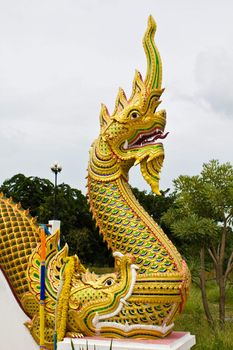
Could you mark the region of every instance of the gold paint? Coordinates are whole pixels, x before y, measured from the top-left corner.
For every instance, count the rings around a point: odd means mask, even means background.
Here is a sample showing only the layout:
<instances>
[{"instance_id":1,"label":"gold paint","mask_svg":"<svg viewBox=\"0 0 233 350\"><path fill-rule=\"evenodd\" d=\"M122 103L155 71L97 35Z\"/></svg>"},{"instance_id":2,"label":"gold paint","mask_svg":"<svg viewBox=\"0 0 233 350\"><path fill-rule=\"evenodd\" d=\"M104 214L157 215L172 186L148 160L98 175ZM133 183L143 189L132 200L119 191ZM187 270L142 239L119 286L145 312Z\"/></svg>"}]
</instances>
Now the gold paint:
<instances>
[{"instance_id":1,"label":"gold paint","mask_svg":"<svg viewBox=\"0 0 233 350\"><path fill-rule=\"evenodd\" d=\"M133 165L140 164L142 174L155 193L159 193L159 175L164 157L163 144L152 141L143 142L150 135L154 136L158 129L164 132L166 121L166 111L156 111L162 92L162 65L158 51L153 42L156 25L151 15L148 21L148 27L143 40L143 44L147 59L147 72L144 82L138 70L135 74L131 96L128 101L123 90L119 90L113 114L109 114L106 106L102 105L100 115L100 136L91 146L88 170L88 199L93 216L104 239L113 252L121 252L115 258L115 273L100 276L89 272L81 263L77 256L71 257L65 269L68 252L68 245L58 251L59 231L46 238L46 292L45 315L45 345L52 349L54 327L57 319L59 340L66 334L77 337L95 335L117 338L126 337L139 338L164 337L173 329L165 327L171 325L187 299L190 283L190 273L185 263L172 243L161 229L137 202L128 183L128 172ZM0 194L0 266L7 278L21 306L31 319L26 325L34 338L38 343L40 326L39 309L40 234L36 219L31 218L20 206ZM63 285L59 294L59 286L62 279ZM59 295L59 301L56 309L56 300ZM134 263L138 266L137 274Z\"/></svg>"}]
</instances>

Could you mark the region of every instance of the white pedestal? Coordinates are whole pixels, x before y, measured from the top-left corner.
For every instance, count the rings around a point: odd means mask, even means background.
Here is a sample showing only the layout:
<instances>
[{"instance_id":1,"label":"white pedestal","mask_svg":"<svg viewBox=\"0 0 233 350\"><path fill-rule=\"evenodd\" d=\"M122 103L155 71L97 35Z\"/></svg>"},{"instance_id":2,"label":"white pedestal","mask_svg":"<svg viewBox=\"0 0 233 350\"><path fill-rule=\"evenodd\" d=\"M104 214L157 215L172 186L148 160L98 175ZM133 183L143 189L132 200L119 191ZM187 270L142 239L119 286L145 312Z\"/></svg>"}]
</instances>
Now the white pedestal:
<instances>
[{"instance_id":1,"label":"white pedestal","mask_svg":"<svg viewBox=\"0 0 233 350\"><path fill-rule=\"evenodd\" d=\"M164 339L147 340L119 339L114 339L112 343L112 350L190 350L192 346L196 344L195 337L188 332L173 332ZM73 342L75 350L78 350L82 348L86 350L86 346L88 343L88 350L106 350L110 350L111 339L98 337L87 337L79 339L73 339ZM71 338L65 338L62 342L58 342L57 350L71 350Z\"/></svg>"},{"instance_id":2,"label":"white pedestal","mask_svg":"<svg viewBox=\"0 0 233 350\"><path fill-rule=\"evenodd\" d=\"M51 225L49 229L50 233L53 234L56 230L60 229L61 221L59 220L49 220L49 225Z\"/></svg>"},{"instance_id":3,"label":"white pedestal","mask_svg":"<svg viewBox=\"0 0 233 350\"><path fill-rule=\"evenodd\" d=\"M0 343L0 349L3 350L38 350L39 346L35 342L28 330L24 324L24 322L29 320L20 307L13 295L8 284L0 269L0 334L1 338Z\"/></svg>"}]
</instances>

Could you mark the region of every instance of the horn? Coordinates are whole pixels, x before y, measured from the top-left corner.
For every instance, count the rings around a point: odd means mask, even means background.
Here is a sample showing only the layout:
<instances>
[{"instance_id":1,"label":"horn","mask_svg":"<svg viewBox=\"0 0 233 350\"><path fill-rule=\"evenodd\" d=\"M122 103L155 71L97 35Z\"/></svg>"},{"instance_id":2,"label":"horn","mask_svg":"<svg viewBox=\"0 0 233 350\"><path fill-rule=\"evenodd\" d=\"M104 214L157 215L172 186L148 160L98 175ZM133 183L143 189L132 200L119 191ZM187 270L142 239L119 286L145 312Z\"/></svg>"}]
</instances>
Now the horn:
<instances>
[{"instance_id":1,"label":"horn","mask_svg":"<svg viewBox=\"0 0 233 350\"><path fill-rule=\"evenodd\" d=\"M120 112L124 109L128 102L124 91L122 88L119 88L118 94L116 99L114 113L113 111L113 115L115 115Z\"/></svg>"},{"instance_id":2,"label":"horn","mask_svg":"<svg viewBox=\"0 0 233 350\"><path fill-rule=\"evenodd\" d=\"M103 104L101 104L100 119L100 125L101 129L106 127L109 123L110 122L110 118L109 113L107 107Z\"/></svg>"},{"instance_id":3,"label":"horn","mask_svg":"<svg viewBox=\"0 0 233 350\"><path fill-rule=\"evenodd\" d=\"M144 96L145 92L145 86L141 76L140 72L136 70L132 88L132 94L130 98L131 101L135 96Z\"/></svg>"},{"instance_id":4,"label":"horn","mask_svg":"<svg viewBox=\"0 0 233 350\"><path fill-rule=\"evenodd\" d=\"M152 90L153 89L159 89L161 88L162 80L162 64L160 56L158 51L154 43L154 37L156 29L156 24L152 16L150 15L148 19L148 25L143 40L143 45L144 49L147 59L147 71L145 80L145 84L146 86L148 91Z\"/></svg>"}]
</instances>

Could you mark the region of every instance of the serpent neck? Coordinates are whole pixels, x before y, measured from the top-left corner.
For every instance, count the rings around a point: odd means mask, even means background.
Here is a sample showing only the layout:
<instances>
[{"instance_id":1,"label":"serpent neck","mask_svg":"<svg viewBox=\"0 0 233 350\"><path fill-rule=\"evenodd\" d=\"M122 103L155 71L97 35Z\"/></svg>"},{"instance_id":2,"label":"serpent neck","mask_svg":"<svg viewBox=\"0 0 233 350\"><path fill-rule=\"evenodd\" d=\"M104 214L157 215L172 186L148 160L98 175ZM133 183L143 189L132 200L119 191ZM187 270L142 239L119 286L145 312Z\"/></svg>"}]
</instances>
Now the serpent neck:
<instances>
[{"instance_id":1,"label":"serpent neck","mask_svg":"<svg viewBox=\"0 0 233 350\"><path fill-rule=\"evenodd\" d=\"M147 272L154 273L162 273L177 272L182 268L181 257L171 242L162 230L145 211L135 198L125 177L121 176L115 180L107 181L96 180L89 174L88 181L88 191L90 207L94 217L102 235L108 246L113 252L118 251L124 254L129 253L135 255L135 262L139 267L139 273L143 274Z\"/></svg>"}]
</instances>

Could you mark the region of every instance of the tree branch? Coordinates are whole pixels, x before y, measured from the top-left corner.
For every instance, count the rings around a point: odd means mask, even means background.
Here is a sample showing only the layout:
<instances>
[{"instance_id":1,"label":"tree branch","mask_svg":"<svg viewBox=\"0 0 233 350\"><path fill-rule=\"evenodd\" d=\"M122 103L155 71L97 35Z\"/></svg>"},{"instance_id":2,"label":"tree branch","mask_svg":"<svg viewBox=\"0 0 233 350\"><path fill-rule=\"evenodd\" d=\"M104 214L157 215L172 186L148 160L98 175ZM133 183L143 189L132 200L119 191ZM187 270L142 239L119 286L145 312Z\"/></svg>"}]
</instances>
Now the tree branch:
<instances>
[{"instance_id":1,"label":"tree branch","mask_svg":"<svg viewBox=\"0 0 233 350\"><path fill-rule=\"evenodd\" d=\"M211 244L211 249L216 259L217 259L217 252L215 247L214 244Z\"/></svg>"},{"instance_id":2,"label":"tree branch","mask_svg":"<svg viewBox=\"0 0 233 350\"><path fill-rule=\"evenodd\" d=\"M214 253L209 247L208 250L208 251L214 263L214 264L216 268L218 263L217 258Z\"/></svg>"},{"instance_id":3,"label":"tree branch","mask_svg":"<svg viewBox=\"0 0 233 350\"><path fill-rule=\"evenodd\" d=\"M230 256L228 261L227 266L224 277L224 282L226 283L227 278L229 274L233 268L233 250Z\"/></svg>"},{"instance_id":4,"label":"tree branch","mask_svg":"<svg viewBox=\"0 0 233 350\"><path fill-rule=\"evenodd\" d=\"M209 306L206 290L206 286L205 267L205 250L203 246L200 250L200 279L201 289L202 301L204 309L209 325L213 327L214 323L212 315L210 311Z\"/></svg>"},{"instance_id":5,"label":"tree branch","mask_svg":"<svg viewBox=\"0 0 233 350\"><path fill-rule=\"evenodd\" d=\"M224 221L224 225L222 230L222 234L220 248L219 259L219 263L221 266L222 268L225 252L226 242L226 238L227 224L225 219Z\"/></svg>"},{"instance_id":6,"label":"tree branch","mask_svg":"<svg viewBox=\"0 0 233 350\"><path fill-rule=\"evenodd\" d=\"M220 252L220 244L218 244L217 251L217 255L219 258Z\"/></svg>"}]
</instances>

